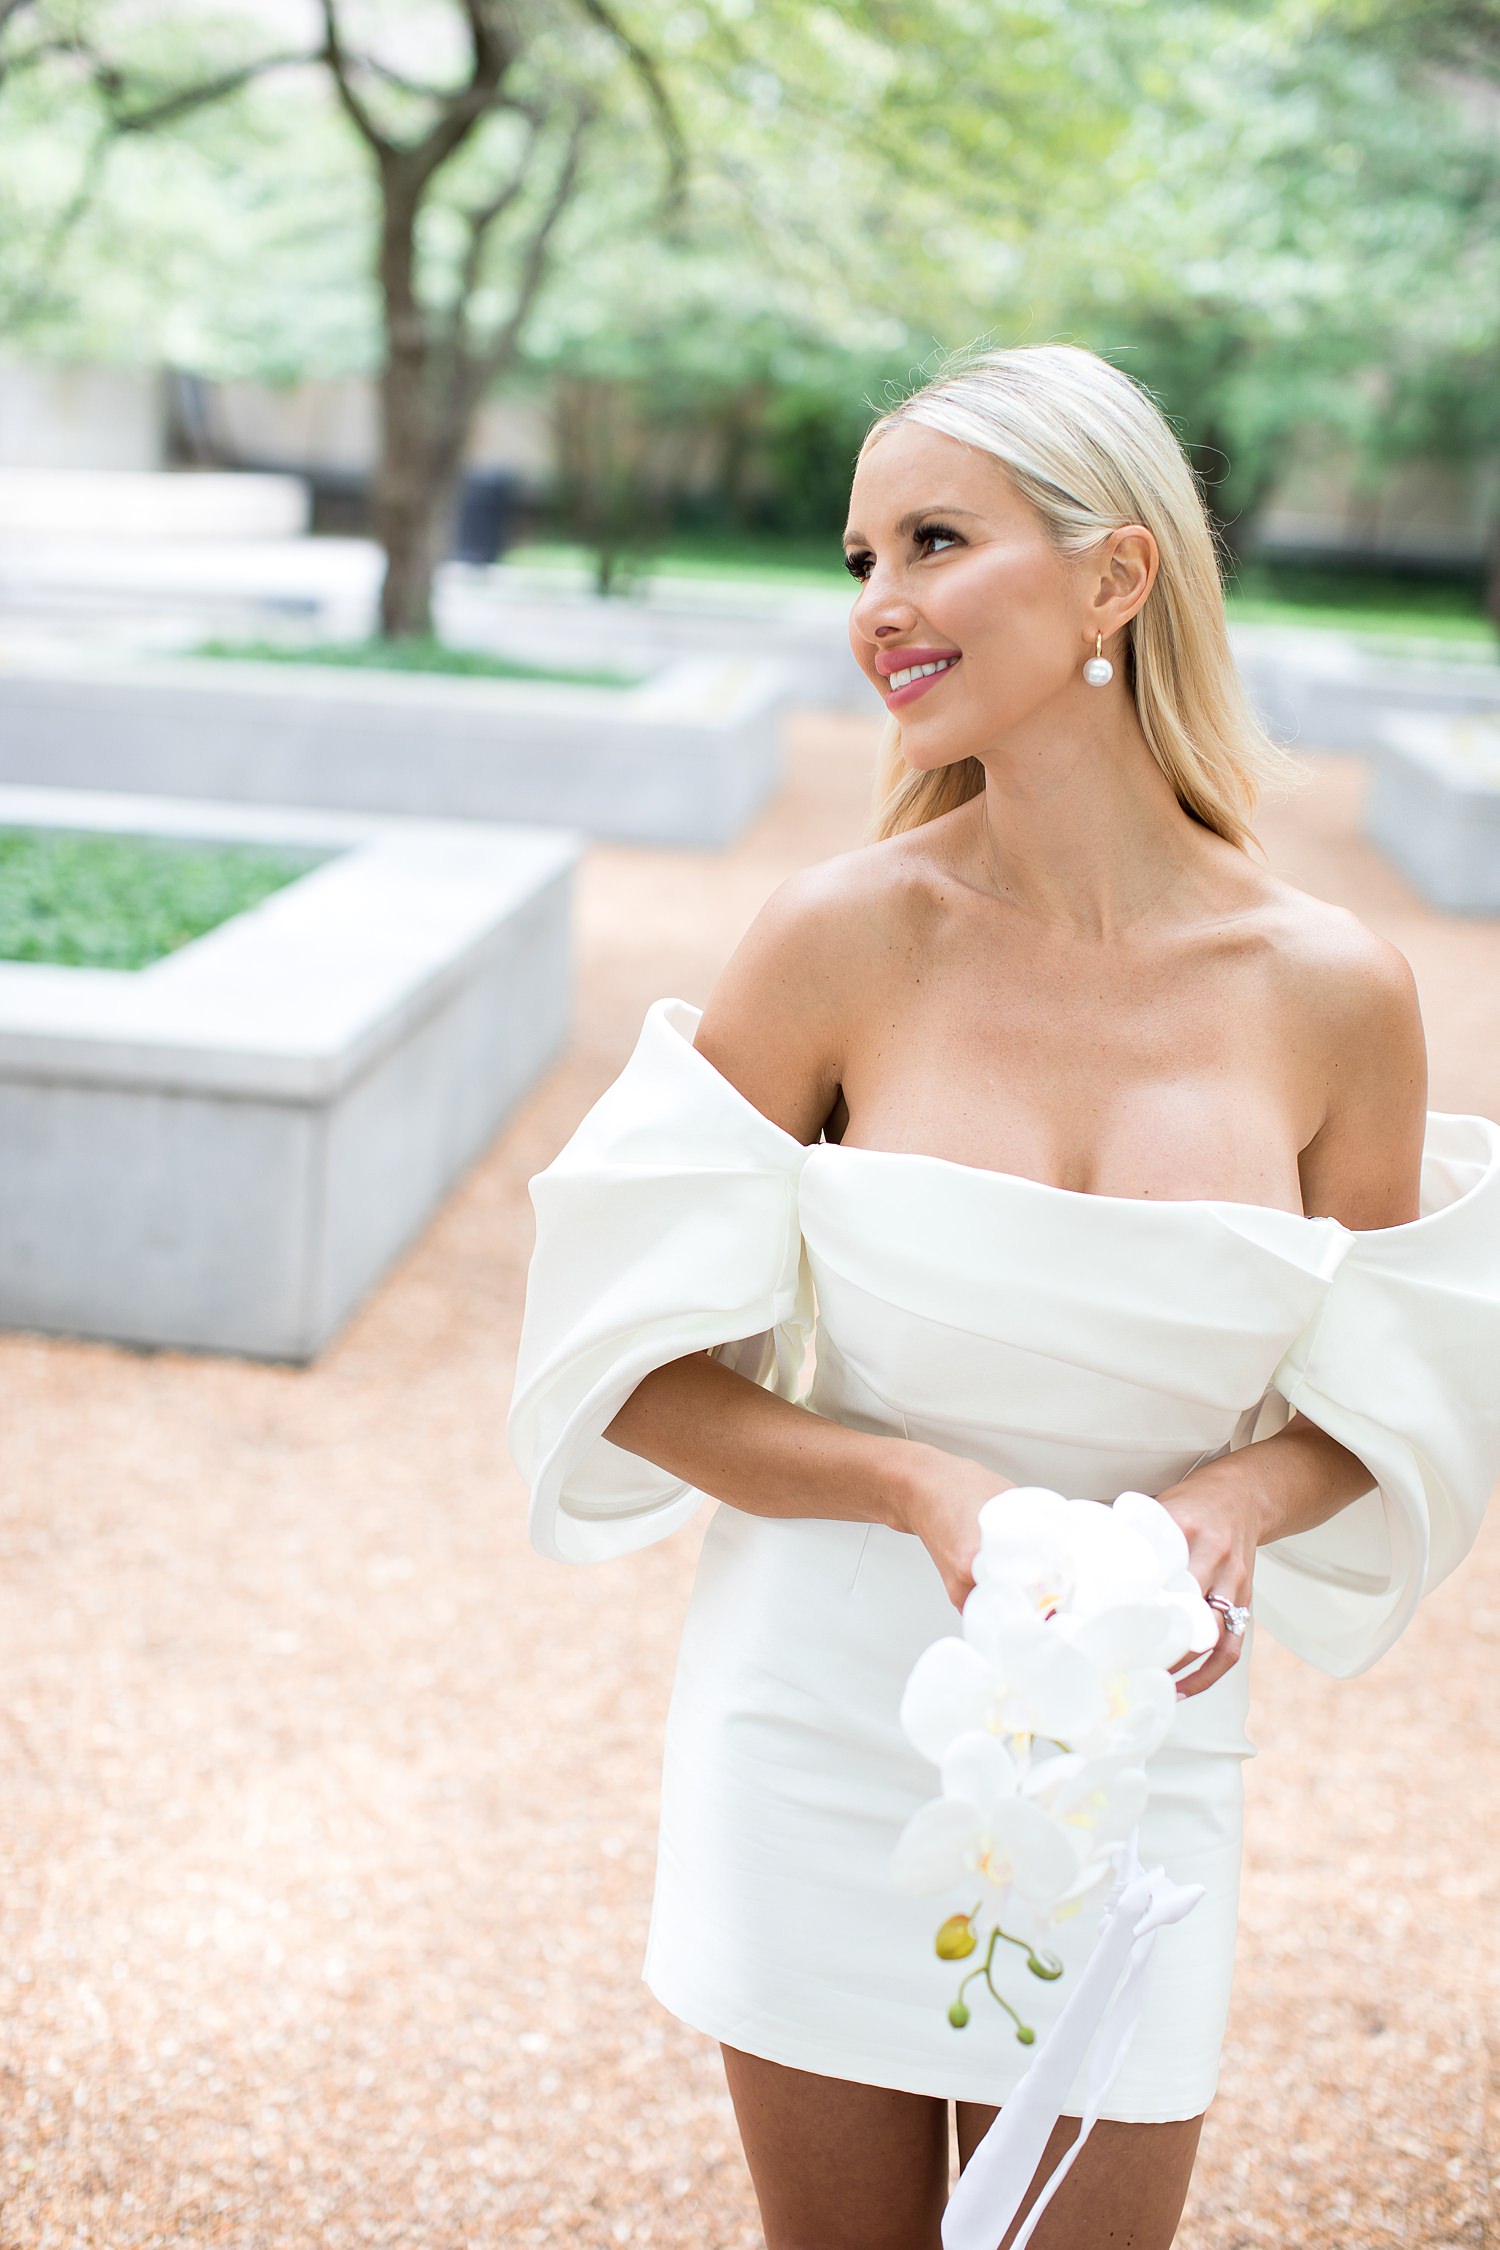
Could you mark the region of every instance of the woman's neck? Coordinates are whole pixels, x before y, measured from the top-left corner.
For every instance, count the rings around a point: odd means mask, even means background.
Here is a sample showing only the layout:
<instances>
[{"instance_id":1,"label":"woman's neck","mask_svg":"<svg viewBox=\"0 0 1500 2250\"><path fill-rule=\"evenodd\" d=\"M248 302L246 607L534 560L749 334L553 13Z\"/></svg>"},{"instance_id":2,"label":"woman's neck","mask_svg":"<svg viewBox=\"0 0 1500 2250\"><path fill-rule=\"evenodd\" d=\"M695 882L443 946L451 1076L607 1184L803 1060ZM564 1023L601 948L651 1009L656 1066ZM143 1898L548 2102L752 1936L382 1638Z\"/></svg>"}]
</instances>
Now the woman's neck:
<instances>
[{"instance_id":1,"label":"woman's neck","mask_svg":"<svg viewBox=\"0 0 1500 2250\"><path fill-rule=\"evenodd\" d=\"M1037 921L1053 924L1082 939L1105 940L1140 920L1191 872L1201 870L1215 840L1184 811L1149 747L1128 699L1110 696L1111 710L1099 714L1053 715L1012 736L983 758L987 784L968 812L972 879Z\"/></svg>"}]
</instances>

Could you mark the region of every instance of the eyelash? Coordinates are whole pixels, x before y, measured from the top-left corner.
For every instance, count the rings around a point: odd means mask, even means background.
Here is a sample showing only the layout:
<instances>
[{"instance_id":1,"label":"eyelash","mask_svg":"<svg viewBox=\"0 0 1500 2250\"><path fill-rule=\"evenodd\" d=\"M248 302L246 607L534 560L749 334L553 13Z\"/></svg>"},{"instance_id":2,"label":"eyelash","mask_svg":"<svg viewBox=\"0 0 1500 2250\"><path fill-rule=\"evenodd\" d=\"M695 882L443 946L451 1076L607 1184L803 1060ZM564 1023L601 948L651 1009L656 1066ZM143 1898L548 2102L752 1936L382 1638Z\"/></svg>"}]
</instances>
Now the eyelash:
<instances>
[{"instance_id":1,"label":"eyelash","mask_svg":"<svg viewBox=\"0 0 1500 2250\"><path fill-rule=\"evenodd\" d=\"M920 524L913 534L914 542L920 547L927 547L932 540L939 539L957 544L960 536L947 525L933 521ZM845 566L855 580L862 583L868 575L873 558L866 550L844 554Z\"/></svg>"}]
</instances>

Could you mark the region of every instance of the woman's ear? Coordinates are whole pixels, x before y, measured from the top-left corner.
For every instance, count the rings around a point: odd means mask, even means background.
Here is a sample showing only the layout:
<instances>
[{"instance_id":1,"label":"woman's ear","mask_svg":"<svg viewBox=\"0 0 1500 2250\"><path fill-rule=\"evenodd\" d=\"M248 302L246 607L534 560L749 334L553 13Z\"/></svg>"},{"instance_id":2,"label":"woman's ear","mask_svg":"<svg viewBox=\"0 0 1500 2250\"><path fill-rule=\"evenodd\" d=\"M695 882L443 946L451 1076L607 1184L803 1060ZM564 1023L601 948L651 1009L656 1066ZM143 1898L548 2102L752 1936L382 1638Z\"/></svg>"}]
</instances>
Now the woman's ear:
<instances>
[{"instance_id":1,"label":"woman's ear","mask_svg":"<svg viewBox=\"0 0 1500 2250\"><path fill-rule=\"evenodd\" d=\"M1144 603L1155 581L1159 567L1159 550L1154 535L1142 525L1128 525L1110 535L1107 573L1112 593L1123 606L1116 620L1116 629L1128 621Z\"/></svg>"},{"instance_id":2,"label":"woman's ear","mask_svg":"<svg viewBox=\"0 0 1500 2250\"><path fill-rule=\"evenodd\" d=\"M1160 553L1154 536L1144 525L1126 525L1107 535L1096 551L1099 567L1087 623L1087 633L1102 632L1106 638L1121 630L1142 608L1158 575Z\"/></svg>"}]
</instances>

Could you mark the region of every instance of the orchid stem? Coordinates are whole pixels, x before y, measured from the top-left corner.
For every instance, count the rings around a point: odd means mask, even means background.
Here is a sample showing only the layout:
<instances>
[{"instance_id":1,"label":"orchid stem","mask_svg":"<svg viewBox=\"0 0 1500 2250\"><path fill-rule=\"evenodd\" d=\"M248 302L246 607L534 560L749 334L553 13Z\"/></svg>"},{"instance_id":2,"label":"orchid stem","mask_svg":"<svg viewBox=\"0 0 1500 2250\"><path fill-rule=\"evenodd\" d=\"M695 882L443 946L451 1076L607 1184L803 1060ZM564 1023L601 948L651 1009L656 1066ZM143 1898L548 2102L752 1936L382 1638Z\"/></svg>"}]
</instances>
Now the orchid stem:
<instances>
[{"instance_id":1,"label":"orchid stem","mask_svg":"<svg viewBox=\"0 0 1500 2250\"><path fill-rule=\"evenodd\" d=\"M1035 2032L999 1990L993 1980L992 1970L996 1946L1002 1936L1007 1935L997 1928L992 1931L984 1960L964 1978L960 1984L958 1997L961 2002L967 1987L976 1978L982 1977L992 1997L1012 2019L1016 2026L1016 2038L1026 2046L1035 2042ZM1022 1942L1008 1937L1006 1942L1017 1943Z\"/></svg>"},{"instance_id":2,"label":"orchid stem","mask_svg":"<svg viewBox=\"0 0 1500 2250\"><path fill-rule=\"evenodd\" d=\"M1054 1981L1064 1973L1064 1964L1054 1956L1042 1956L1026 1941L1005 1931L997 1925L993 1934L995 1938L1015 1946L1026 1953L1028 1967L1033 1974L1044 1981Z\"/></svg>"}]
</instances>

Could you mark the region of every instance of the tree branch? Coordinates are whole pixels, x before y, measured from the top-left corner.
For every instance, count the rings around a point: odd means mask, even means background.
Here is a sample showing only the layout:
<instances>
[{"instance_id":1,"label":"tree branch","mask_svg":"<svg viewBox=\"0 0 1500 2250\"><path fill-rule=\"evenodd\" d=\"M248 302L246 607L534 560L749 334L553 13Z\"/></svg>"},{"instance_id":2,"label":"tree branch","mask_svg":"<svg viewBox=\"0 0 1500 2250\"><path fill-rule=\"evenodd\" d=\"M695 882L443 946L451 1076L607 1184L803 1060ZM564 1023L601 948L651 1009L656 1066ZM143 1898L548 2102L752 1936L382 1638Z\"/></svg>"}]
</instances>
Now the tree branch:
<instances>
[{"instance_id":1,"label":"tree branch","mask_svg":"<svg viewBox=\"0 0 1500 2250\"><path fill-rule=\"evenodd\" d=\"M117 134L147 132L227 97L274 70L317 63L318 53L299 50L274 53L193 85L179 88L140 108L128 110L115 106L126 84L118 69L101 62L96 69L96 82L111 108L111 126Z\"/></svg>"},{"instance_id":2,"label":"tree branch","mask_svg":"<svg viewBox=\"0 0 1500 2250\"><path fill-rule=\"evenodd\" d=\"M91 144L77 185L67 203L48 228L34 262L35 281L23 283L7 311L7 322L16 328L40 314L48 304L48 284L67 241L92 202L102 176L111 144L108 131L98 131Z\"/></svg>"},{"instance_id":3,"label":"tree branch","mask_svg":"<svg viewBox=\"0 0 1500 2250\"><path fill-rule=\"evenodd\" d=\"M625 55L641 83L654 110L669 160L667 191L669 201L678 201L685 181L688 167L687 143L676 108L656 61L643 49L618 18L608 0L578 0L584 14L612 39Z\"/></svg>"},{"instance_id":4,"label":"tree branch","mask_svg":"<svg viewBox=\"0 0 1500 2250\"><path fill-rule=\"evenodd\" d=\"M411 78L373 53L362 53L357 59L361 66L387 84L406 94L436 103L446 103L461 95L464 90L462 86L440 85ZM507 101L502 107L522 107L521 103Z\"/></svg>"},{"instance_id":5,"label":"tree branch","mask_svg":"<svg viewBox=\"0 0 1500 2250\"><path fill-rule=\"evenodd\" d=\"M75 32L51 34L39 30L29 46L5 54L4 45L8 27L17 23L23 11L34 5L34 0L0 0L0 82L53 56L87 54L89 50L85 41Z\"/></svg>"},{"instance_id":6,"label":"tree branch","mask_svg":"<svg viewBox=\"0 0 1500 2250\"><path fill-rule=\"evenodd\" d=\"M406 193L418 201L425 184L456 152L486 115L512 105L502 88L517 53L490 0L461 0L470 31L471 66L468 81L454 88L420 88L369 56L352 56L344 46L335 0L321 0L326 42L321 57L333 75L342 107L383 166L400 166ZM382 129L354 82L355 68L363 68L434 102L440 113L425 133L404 141Z\"/></svg>"},{"instance_id":7,"label":"tree branch","mask_svg":"<svg viewBox=\"0 0 1500 2250\"><path fill-rule=\"evenodd\" d=\"M350 60L344 47L334 0L321 0L325 37L322 59L333 77L338 98L352 124L382 161L395 157L398 145L383 132L353 85L350 73Z\"/></svg>"},{"instance_id":8,"label":"tree branch","mask_svg":"<svg viewBox=\"0 0 1500 2250\"><path fill-rule=\"evenodd\" d=\"M425 180L442 167L470 135L482 118L501 104L503 82L515 60L516 48L501 32L499 18L489 0L462 0L471 38L471 75L468 85L449 98L446 114L440 116L423 139L410 147L409 153L420 178Z\"/></svg>"},{"instance_id":9,"label":"tree branch","mask_svg":"<svg viewBox=\"0 0 1500 2250\"><path fill-rule=\"evenodd\" d=\"M468 236L453 305L453 325L456 336L462 337L468 327L467 308L478 284L485 247L494 226L523 192L540 127L540 119L533 113L528 118L528 137L520 159L512 176L487 202L464 213Z\"/></svg>"},{"instance_id":10,"label":"tree branch","mask_svg":"<svg viewBox=\"0 0 1500 2250\"><path fill-rule=\"evenodd\" d=\"M552 238L576 188L585 138L594 121L594 111L585 109L577 114L549 201L527 247L510 314L490 345L478 354L468 354L471 395L476 398L513 362L529 315L546 274Z\"/></svg>"}]
</instances>

